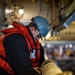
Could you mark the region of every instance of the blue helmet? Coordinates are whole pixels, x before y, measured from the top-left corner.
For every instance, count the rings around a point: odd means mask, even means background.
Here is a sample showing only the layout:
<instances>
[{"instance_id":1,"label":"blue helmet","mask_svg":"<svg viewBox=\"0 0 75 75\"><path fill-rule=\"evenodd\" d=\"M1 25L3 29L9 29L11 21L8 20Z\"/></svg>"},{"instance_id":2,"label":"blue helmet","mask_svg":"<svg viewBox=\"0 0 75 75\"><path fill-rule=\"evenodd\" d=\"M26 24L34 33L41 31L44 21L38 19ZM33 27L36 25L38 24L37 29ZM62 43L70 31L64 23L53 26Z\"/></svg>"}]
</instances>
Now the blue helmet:
<instances>
[{"instance_id":1,"label":"blue helmet","mask_svg":"<svg viewBox=\"0 0 75 75\"><path fill-rule=\"evenodd\" d=\"M37 17L33 17L32 19L38 28L40 32L43 37L47 35L47 34L50 29L50 25L48 21L44 18L40 16L35 16Z\"/></svg>"}]
</instances>

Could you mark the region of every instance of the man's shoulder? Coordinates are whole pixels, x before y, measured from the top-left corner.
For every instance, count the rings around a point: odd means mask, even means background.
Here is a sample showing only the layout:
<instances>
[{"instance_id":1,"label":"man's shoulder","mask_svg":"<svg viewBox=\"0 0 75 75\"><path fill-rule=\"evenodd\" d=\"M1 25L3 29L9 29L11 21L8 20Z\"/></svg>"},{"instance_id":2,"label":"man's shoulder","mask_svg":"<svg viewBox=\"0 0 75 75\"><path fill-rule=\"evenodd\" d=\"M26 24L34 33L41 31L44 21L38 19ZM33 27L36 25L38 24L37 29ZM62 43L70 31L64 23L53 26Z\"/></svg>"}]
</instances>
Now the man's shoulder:
<instances>
[{"instance_id":1,"label":"man's shoulder","mask_svg":"<svg viewBox=\"0 0 75 75\"><path fill-rule=\"evenodd\" d=\"M17 40L15 41L19 40L18 41L22 39L23 40L25 40L25 38L22 34L16 33L12 34L11 34L7 36L4 40L9 40L14 41Z\"/></svg>"}]
</instances>

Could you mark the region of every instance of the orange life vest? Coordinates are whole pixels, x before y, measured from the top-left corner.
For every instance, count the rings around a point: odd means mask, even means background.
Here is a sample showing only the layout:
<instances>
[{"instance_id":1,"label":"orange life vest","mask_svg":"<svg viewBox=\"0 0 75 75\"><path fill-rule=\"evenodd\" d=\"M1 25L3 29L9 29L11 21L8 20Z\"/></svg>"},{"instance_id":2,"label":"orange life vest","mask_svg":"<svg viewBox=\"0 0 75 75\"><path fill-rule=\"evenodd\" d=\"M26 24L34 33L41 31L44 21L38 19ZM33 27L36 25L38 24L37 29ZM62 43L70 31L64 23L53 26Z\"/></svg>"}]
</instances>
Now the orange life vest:
<instances>
[{"instance_id":1,"label":"orange life vest","mask_svg":"<svg viewBox=\"0 0 75 75\"><path fill-rule=\"evenodd\" d=\"M30 58L32 62L33 67L34 66L38 66L39 65L40 53L40 44L37 40L36 43L36 47L35 44L31 36L27 27L20 24L16 22L14 22L11 24L15 27L7 29L3 30L2 29L2 33L4 33L4 35L0 37L0 55L5 58L6 58L5 51L5 47L4 49L3 42L4 38L11 34L15 33L19 33L23 35L25 38L27 42L29 51L30 51L30 56L32 53L33 49L35 49L36 53L36 54L35 58L31 56L30 57ZM11 74L15 74L14 73L12 69L8 63L8 62L4 60L1 58L0 59L0 66L6 71ZM32 50L31 51L31 49L32 49Z\"/></svg>"},{"instance_id":2,"label":"orange life vest","mask_svg":"<svg viewBox=\"0 0 75 75\"><path fill-rule=\"evenodd\" d=\"M30 53L30 58L32 62L32 64L34 67L39 66L40 53L40 44L38 40L36 42L36 46L34 47L37 47L33 49Z\"/></svg>"}]
</instances>

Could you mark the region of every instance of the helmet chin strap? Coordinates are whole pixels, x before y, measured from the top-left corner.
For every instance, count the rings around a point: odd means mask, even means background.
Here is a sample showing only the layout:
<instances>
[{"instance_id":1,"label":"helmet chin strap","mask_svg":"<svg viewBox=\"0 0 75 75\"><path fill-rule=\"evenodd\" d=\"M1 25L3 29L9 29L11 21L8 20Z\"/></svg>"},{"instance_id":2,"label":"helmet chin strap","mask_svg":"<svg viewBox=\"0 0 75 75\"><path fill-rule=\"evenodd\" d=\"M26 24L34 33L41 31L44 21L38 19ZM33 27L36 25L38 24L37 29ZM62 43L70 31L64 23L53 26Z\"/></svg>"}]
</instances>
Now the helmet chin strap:
<instances>
[{"instance_id":1,"label":"helmet chin strap","mask_svg":"<svg viewBox=\"0 0 75 75\"><path fill-rule=\"evenodd\" d=\"M40 33L41 32L37 32L34 36L33 34L34 39L36 40L40 38L41 37L38 37Z\"/></svg>"}]
</instances>

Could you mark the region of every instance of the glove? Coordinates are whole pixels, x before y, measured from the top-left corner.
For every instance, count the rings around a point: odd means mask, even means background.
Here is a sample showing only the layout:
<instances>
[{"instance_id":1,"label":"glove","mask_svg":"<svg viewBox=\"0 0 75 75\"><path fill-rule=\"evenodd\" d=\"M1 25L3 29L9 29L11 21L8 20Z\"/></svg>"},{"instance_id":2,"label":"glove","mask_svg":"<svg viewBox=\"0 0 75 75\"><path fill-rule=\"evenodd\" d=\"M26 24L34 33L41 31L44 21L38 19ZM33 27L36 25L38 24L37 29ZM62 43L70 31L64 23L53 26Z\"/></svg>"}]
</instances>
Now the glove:
<instances>
[{"instance_id":1,"label":"glove","mask_svg":"<svg viewBox=\"0 0 75 75\"><path fill-rule=\"evenodd\" d=\"M40 75L41 73L41 69L38 67L34 67L34 70L38 72Z\"/></svg>"}]
</instances>

